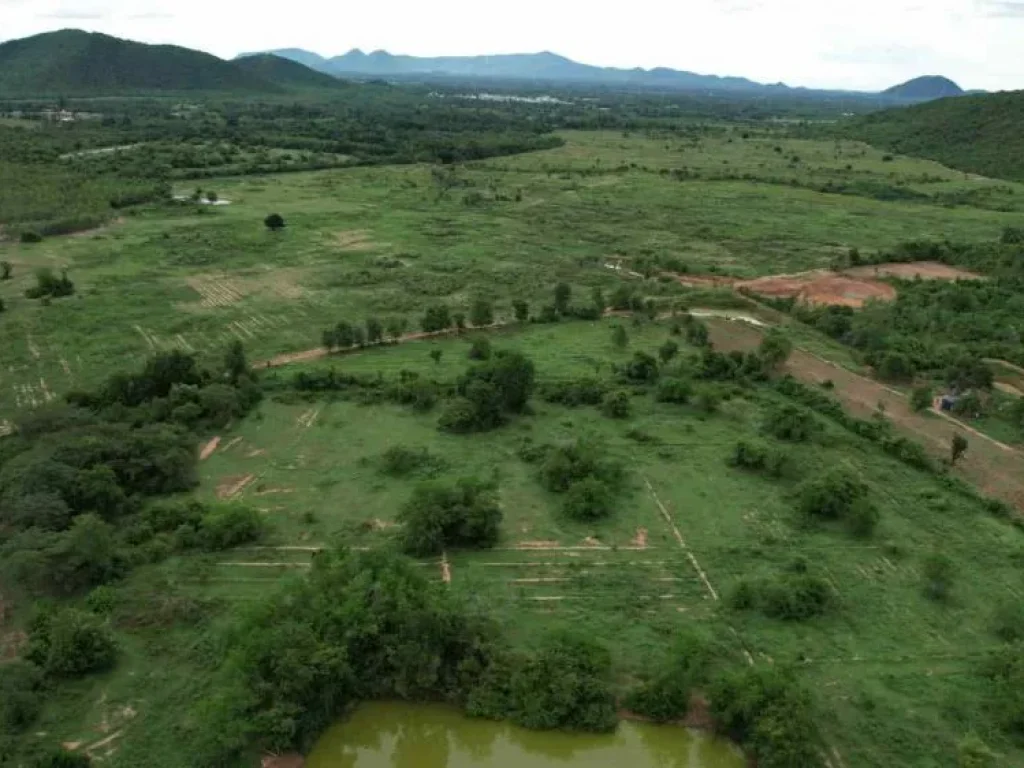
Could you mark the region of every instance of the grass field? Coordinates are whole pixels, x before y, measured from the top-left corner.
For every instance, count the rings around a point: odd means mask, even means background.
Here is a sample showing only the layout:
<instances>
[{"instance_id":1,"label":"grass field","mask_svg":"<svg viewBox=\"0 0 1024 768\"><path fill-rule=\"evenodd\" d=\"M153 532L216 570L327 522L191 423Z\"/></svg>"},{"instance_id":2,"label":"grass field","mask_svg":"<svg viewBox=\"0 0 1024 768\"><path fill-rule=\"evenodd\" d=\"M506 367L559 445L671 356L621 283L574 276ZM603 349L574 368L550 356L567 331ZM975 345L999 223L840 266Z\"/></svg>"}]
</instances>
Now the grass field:
<instances>
[{"instance_id":1,"label":"grass field","mask_svg":"<svg viewBox=\"0 0 1024 768\"><path fill-rule=\"evenodd\" d=\"M730 468L725 461L737 441L758 435L765 412L781 395L766 387L741 392L712 414L635 395L630 420L610 420L593 408L569 409L534 399L533 412L492 433L458 436L437 431L437 414L275 390L254 414L220 434L216 449L200 465L200 499L230 498L258 508L273 527L266 543L213 556L178 558L139 569L123 588L158 611L207 597L220 601L209 623L126 633L123 659L112 673L71 684L46 705L37 732L111 752L107 765L182 765L175 721L207 683L196 659L218 658L214 634L227 610L257 599L306 568L318 548L340 543L363 548L392 538L397 512L422 476L396 479L381 473L381 453L397 445L429 450L441 476L495 479L504 516L501 539L493 551L448 553L421 565L472 603L496 616L509 636L528 646L553 626L572 626L609 644L623 682L650 670L679 629L694 625L740 646L750 664L794 664L815 695L834 768L892 765L953 766L961 737L977 732L1012 766L1024 763L1024 753L989 722L979 660L997 641L991 630L997 607L1024 599L1021 533L971 500L828 421L818 441L790 446L799 477L780 481ZM1024 187L970 178L923 160L893 158L859 144L743 136L738 129L691 139L573 133L561 149L459 167L443 189L425 166L366 168L204 182L232 205L143 208L103 230L31 245L1 244L0 257L14 263L14 279L0 284L5 342L0 358L0 421L141 362L151 352L176 348L210 359L239 338L252 360L316 347L322 329L339 321L405 315L414 323L426 306L440 299L462 308L479 295L493 300L504 319L514 298L548 304L556 281L569 281L582 301L593 285L612 291L620 279L605 262L657 254L681 258L694 269L749 277L820 267L852 246L871 251L911 238L993 239L1020 214L969 205L947 208L932 201L896 202L808 188L845 175L912 187L925 195L985 189L1008 206ZM668 336L666 324L605 320L512 328L491 334L494 345L522 351L535 361L539 381L605 374L639 349L653 354ZM628 487L609 520L587 525L567 520L521 451L592 434L628 471ZM793 499L800 480L840 465L865 479L882 519L872 539L858 539L836 528L797 526ZM406 369L450 381L468 366L466 338L445 338L366 350L264 372L266 380L323 368L393 376ZM789 623L729 607L739 580L770 581L796 563L826 577L838 607L831 615ZM23 296L36 266L68 267L77 295L44 306ZM924 597L924 562L939 550L955 563L953 597L942 604ZM847 355L835 345L803 328L793 333L804 354ZM684 168L709 176L727 171L752 178L678 180L665 171ZM615 321L627 324L629 349L615 349L610 336ZM283 233L266 232L261 220L275 210L289 223ZM749 347L750 339L719 321L713 332ZM652 279L644 292L681 291Z\"/></svg>"},{"instance_id":2,"label":"grass field","mask_svg":"<svg viewBox=\"0 0 1024 768\"><path fill-rule=\"evenodd\" d=\"M632 679L656 662L673 632L692 625L740 644L753 664L796 664L825 714L824 732L845 766L953 765L957 741L967 732L983 733L1015 765L1024 755L994 735L984 716L985 683L978 675L979 659L998 643L990 631L997 606L1024 597L1019 565L1022 549L1019 531L990 517L977 503L951 494L931 476L905 466L831 422L815 443L791 445L800 477L779 482L729 467L724 461L737 441L758 434L765 409L779 397L768 390L752 390L708 416L689 406L657 405L650 396L634 397L632 419L608 420L594 408L568 409L535 401L534 412L493 433L457 437L436 431L436 414L417 415L395 406L362 406L346 400L275 398L227 434L201 468L200 497L226 496L260 508L273 526L272 538L259 547L231 551L213 559L171 561L133 580L243 606L305 568L317 548L341 542L368 547L392 537L394 516L420 478L396 479L380 474L380 454L394 445L424 448L441 459L440 477L496 477L504 516L501 540L493 551L447 553L421 565L472 602L499 618L509 636L528 645L554 626L571 626L601 639L613 649L621 679ZM541 488L534 468L519 457L522 446L564 442L585 434L596 436L629 471L629 488L609 520L584 526L559 514L559 498ZM186 633L138 644L136 662L121 665L114 677L79 693L82 701L107 696L100 711L129 706L136 714L124 727L119 762L167 738L165 708L181 690L159 690L167 671L147 667L146 657L181 654L198 641ZM653 352L668 335L665 325L632 326L629 351L613 348L609 321L532 327L496 342L534 357L540 381L584 375L639 350ZM882 518L874 537L865 541L828 527L808 529L796 524L792 495L799 480L838 465L853 469L867 481ZM803 622L785 622L731 609L729 599L739 579L771 580L798 560L825 576L839 605L833 614ZM395 374L404 369L449 378L466 366L466 339L413 343L310 364L351 372ZM924 597L923 561L940 549L957 564L953 598L943 605ZM46 724L75 742L96 728L97 708L86 706L80 720L67 717L66 700L58 710L65 721ZM443 351L439 364L427 355L432 347Z\"/></svg>"},{"instance_id":3,"label":"grass field","mask_svg":"<svg viewBox=\"0 0 1024 768\"><path fill-rule=\"evenodd\" d=\"M735 132L698 141L584 133L567 134L564 148L477 163L454 171L455 179L439 186L426 166L365 168L203 182L233 204L214 208L185 205L142 208L102 230L31 245L0 243L0 256L14 265L14 279L0 284L5 344L0 372L0 418L102 378L111 360L136 361L155 350L175 348L213 356L230 340L240 338L255 358L315 346L323 328L344 318L360 321L368 315L415 315L438 297L460 306L479 295L496 300L505 314L513 298L548 302L552 284L564 279L579 287L617 284L614 275L601 267L609 260L657 255L682 259L696 272L715 270L749 277L823 266L847 248L875 249L913 238L994 239L1017 215L969 206L948 208L930 203L890 202L757 181L785 174L810 185L823 175L852 173L886 183L920 183L974 189L991 185L929 162L901 157L884 163L879 153L862 145L753 136L745 141ZM44 306L23 297L34 268L67 268L77 287L76 296ZM660 171L674 168L727 169L752 180L676 180ZM289 227L273 235L260 222L272 210L283 214ZM795 154L802 160L793 168L787 160Z\"/></svg>"}]
</instances>

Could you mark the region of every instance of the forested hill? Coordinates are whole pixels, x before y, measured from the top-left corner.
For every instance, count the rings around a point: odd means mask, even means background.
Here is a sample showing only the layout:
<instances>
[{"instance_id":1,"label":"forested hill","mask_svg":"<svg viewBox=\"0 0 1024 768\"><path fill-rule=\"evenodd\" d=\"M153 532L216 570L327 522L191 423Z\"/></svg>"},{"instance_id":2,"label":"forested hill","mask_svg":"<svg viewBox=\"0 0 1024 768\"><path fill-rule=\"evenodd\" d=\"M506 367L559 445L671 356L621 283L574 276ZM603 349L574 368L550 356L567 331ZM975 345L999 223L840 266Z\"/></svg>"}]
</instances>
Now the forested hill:
<instances>
[{"instance_id":1,"label":"forested hill","mask_svg":"<svg viewBox=\"0 0 1024 768\"><path fill-rule=\"evenodd\" d=\"M315 70L291 60L271 54L259 54L238 59L234 63L241 69L268 82L290 89L308 89L312 88L335 89L346 87L346 83L342 80Z\"/></svg>"},{"instance_id":2,"label":"forested hill","mask_svg":"<svg viewBox=\"0 0 1024 768\"><path fill-rule=\"evenodd\" d=\"M1024 182L1024 90L992 94L974 95L949 98L905 108L881 111L858 118L850 123L847 132L854 137L895 152L932 159L954 168L983 175Z\"/></svg>"},{"instance_id":3,"label":"forested hill","mask_svg":"<svg viewBox=\"0 0 1024 768\"><path fill-rule=\"evenodd\" d=\"M910 101L926 101L955 96L964 95L963 89L950 79L940 76L922 76L892 87L884 91L883 94Z\"/></svg>"},{"instance_id":4,"label":"forested hill","mask_svg":"<svg viewBox=\"0 0 1024 768\"><path fill-rule=\"evenodd\" d=\"M292 83L301 80L293 70L283 73L272 66L262 72L253 70L259 68L226 61L209 54L176 46L145 44L77 30L62 30L0 44L0 96L35 95L53 95L68 96L162 91L204 91L262 93L283 92L287 89L274 80L282 77ZM309 70L309 76L315 78L316 74Z\"/></svg>"}]
</instances>

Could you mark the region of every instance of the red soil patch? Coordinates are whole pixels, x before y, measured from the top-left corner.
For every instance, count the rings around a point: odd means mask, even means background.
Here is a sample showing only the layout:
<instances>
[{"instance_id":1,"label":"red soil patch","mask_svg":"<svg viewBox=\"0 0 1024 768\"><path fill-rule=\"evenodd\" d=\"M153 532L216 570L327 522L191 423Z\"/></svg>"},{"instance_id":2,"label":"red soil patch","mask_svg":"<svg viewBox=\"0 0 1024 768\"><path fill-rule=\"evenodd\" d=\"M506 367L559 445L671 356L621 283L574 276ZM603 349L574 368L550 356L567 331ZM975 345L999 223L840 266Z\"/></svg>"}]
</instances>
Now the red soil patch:
<instances>
[{"instance_id":1,"label":"red soil patch","mask_svg":"<svg viewBox=\"0 0 1024 768\"><path fill-rule=\"evenodd\" d=\"M216 436L204 445L200 451L199 460L203 461L210 457L216 450L219 445L221 440L221 436Z\"/></svg>"},{"instance_id":2,"label":"red soil patch","mask_svg":"<svg viewBox=\"0 0 1024 768\"><path fill-rule=\"evenodd\" d=\"M223 499L228 499L232 498L242 491L245 487L255 479L255 475L249 474L242 476L232 476L224 478L218 485L217 490L217 497Z\"/></svg>"},{"instance_id":3,"label":"red soil patch","mask_svg":"<svg viewBox=\"0 0 1024 768\"><path fill-rule=\"evenodd\" d=\"M852 278L822 269L798 274L772 276L734 283L736 289L744 289L760 295L776 298L793 298L809 304L860 307L871 299L886 301L894 300L897 292L892 286L876 280Z\"/></svg>"},{"instance_id":4,"label":"red soil patch","mask_svg":"<svg viewBox=\"0 0 1024 768\"><path fill-rule=\"evenodd\" d=\"M924 261L905 263L891 263L858 267L845 270L843 274L858 278L885 277L893 277L910 280L916 278L936 280L985 280L983 276L967 271L958 269L939 262Z\"/></svg>"}]
</instances>

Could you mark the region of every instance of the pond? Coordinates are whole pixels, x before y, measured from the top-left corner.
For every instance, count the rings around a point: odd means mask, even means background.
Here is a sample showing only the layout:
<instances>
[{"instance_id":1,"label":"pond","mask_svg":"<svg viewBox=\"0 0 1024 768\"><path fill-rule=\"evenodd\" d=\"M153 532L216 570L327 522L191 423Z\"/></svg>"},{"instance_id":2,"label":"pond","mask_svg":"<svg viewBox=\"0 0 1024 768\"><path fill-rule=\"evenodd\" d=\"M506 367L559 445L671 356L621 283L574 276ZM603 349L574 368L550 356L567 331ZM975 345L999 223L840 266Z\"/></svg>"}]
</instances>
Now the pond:
<instances>
[{"instance_id":1,"label":"pond","mask_svg":"<svg viewBox=\"0 0 1024 768\"><path fill-rule=\"evenodd\" d=\"M503 723L469 718L451 707L388 702L362 704L350 717L327 730L307 758L306 768L547 768L575 766L593 768L742 768L746 764L739 750L725 742L685 728L623 721L613 734L584 734L530 731Z\"/></svg>"}]
</instances>

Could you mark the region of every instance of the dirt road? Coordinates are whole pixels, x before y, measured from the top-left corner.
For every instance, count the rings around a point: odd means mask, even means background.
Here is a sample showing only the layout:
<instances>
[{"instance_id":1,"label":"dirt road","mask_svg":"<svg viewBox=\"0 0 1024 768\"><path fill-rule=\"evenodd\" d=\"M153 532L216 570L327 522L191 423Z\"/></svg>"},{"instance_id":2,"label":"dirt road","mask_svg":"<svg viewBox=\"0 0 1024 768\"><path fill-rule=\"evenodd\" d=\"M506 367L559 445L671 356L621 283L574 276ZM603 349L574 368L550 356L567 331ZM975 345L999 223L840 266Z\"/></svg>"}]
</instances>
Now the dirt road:
<instances>
[{"instance_id":1,"label":"dirt road","mask_svg":"<svg viewBox=\"0 0 1024 768\"><path fill-rule=\"evenodd\" d=\"M885 405L886 414L898 429L919 442L938 458L948 457L953 434L966 433L970 442L970 449L958 467L957 472L988 495L1011 503L1019 510L1024 511L1024 453L990 438L946 415L930 412L915 414L905 396L879 382L852 372L796 347L785 367L784 371L809 384L817 384L830 379L835 385L834 393L848 410L859 416L870 416L881 402ZM710 318L707 322L715 348L723 351L756 349L763 334L751 325Z\"/></svg>"}]
</instances>

